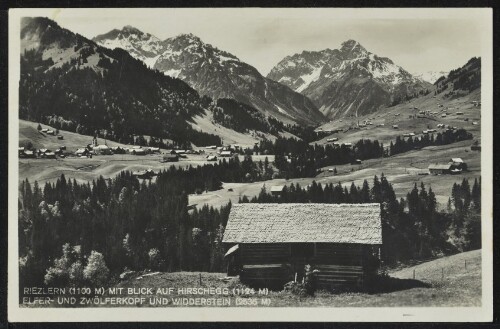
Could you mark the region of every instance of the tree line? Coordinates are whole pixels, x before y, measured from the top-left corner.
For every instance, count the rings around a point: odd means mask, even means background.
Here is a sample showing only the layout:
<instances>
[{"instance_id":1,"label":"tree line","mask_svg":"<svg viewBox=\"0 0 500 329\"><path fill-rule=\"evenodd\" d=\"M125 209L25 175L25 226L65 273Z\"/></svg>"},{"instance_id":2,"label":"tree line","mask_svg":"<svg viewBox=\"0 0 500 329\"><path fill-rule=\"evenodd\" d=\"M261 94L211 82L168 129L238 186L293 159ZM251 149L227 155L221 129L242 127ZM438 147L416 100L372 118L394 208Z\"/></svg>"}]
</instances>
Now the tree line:
<instances>
[{"instance_id":1,"label":"tree line","mask_svg":"<svg viewBox=\"0 0 500 329\"><path fill-rule=\"evenodd\" d=\"M227 221L230 204L219 209L208 207L188 211L188 199L183 187L173 183L166 176L149 183L141 182L129 172L123 172L113 179L107 180L101 177L90 183L79 183L73 180L68 180L62 175L54 184L48 183L42 188L35 181L33 185L27 180L20 183L19 210L19 260L21 286L40 285L63 286L69 284L96 284L115 278L124 271L148 269L166 271L192 270L221 271L224 250L221 243L223 228Z\"/></svg>"},{"instance_id":2,"label":"tree line","mask_svg":"<svg viewBox=\"0 0 500 329\"><path fill-rule=\"evenodd\" d=\"M380 178L375 176L371 187L366 179L361 187L351 183L350 187L330 183L323 185L314 181L306 187L302 187L298 184L291 184L285 187L280 195L272 195L264 186L258 195L251 198L244 196L239 199L240 203L373 203L381 203L382 234L383 238L382 259L388 265L415 259L421 259L481 248L481 223L480 219L481 209L481 180L475 179L471 189L467 178L458 184L454 184L447 210L438 211L436 197L431 187L427 188L422 182L419 189L416 183L406 197L397 200L393 187L382 173Z\"/></svg>"},{"instance_id":3,"label":"tree line","mask_svg":"<svg viewBox=\"0 0 500 329\"><path fill-rule=\"evenodd\" d=\"M224 271L224 246L221 242L232 203L217 209L207 205L189 210L187 192L189 177L172 170L169 174L161 174L155 182L140 181L129 172L123 172L112 179L101 178L88 183L79 183L61 176L54 184L47 183L41 188L36 181L32 185L27 179L20 184L19 205L19 261L21 286L48 284L54 286L81 285L101 285L127 271L157 270L162 271ZM258 195L250 199L244 195L239 202L290 203L357 203L376 202L381 204L383 231L383 261L387 264L480 248L481 224L480 217L481 201L481 181L476 179L472 185L465 179L453 187L447 210L438 211L434 192L422 183L419 188L415 185L405 198L397 200L393 188L384 175L374 177L372 186L365 180L362 186L312 183L305 188L295 183L285 187L281 196L273 196L264 187Z\"/></svg>"},{"instance_id":4,"label":"tree line","mask_svg":"<svg viewBox=\"0 0 500 329\"><path fill-rule=\"evenodd\" d=\"M429 146L434 146L445 145L466 140L471 140L473 137L473 135L464 129L450 130L452 129L441 132L439 132L435 135L431 133L422 135L421 137L416 137L414 138L411 136L406 139L397 136L395 142L390 141L389 152L390 155L394 155Z\"/></svg>"},{"instance_id":5,"label":"tree line","mask_svg":"<svg viewBox=\"0 0 500 329\"><path fill-rule=\"evenodd\" d=\"M288 178L309 177L313 177L317 175L322 167L333 165L340 165L350 163L358 159L361 160L384 157L384 145L376 140L361 139L351 145L334 145L330 144L322 145L315 144L311 145L305 141L292 138L287 138L279 137L274 141L264 140L254 147L254 152L262 154L275 154L275 159L274 164L279 172L280 177Z\"/></svg>"}]
</instances>

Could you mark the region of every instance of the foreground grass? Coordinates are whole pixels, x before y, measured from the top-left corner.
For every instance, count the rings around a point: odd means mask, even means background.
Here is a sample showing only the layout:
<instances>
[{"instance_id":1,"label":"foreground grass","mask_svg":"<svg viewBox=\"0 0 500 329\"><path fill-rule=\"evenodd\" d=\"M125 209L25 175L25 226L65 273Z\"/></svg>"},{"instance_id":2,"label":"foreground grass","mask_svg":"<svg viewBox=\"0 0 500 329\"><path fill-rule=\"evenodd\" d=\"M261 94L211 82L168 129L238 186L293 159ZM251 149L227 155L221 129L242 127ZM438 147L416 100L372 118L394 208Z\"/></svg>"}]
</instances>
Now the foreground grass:
<instances>
[{"instance_id":1,"label":"foreground grass","mask_svg":"<svg viewBox=\"0 0 500 329\"><path fill-rule=\"evenodd\" d=\"M314 297L301 297L288 292L271 292L267 295L247 294L240 295L242 286L239 281L234 279L228 283L219 279L226 277L224 273L187 272L163 273L136 277L120 283L116 287L131 288L153 288L153 292L160 288L174 288L174 293L170 295L155 295L147 297L190 298L231 298L231 306L247 306L255 300L257 304L253 306L296 307L363 307L444 306L481 306L481 251L477 250L447 257L389 273L389 277L375 284L378 290L370 292L332 293L324 291L317 291ZM197 288L201 287L210 288L227 288L228 295L197 295L178 293L178 288L189 288ZM267 298L268 304L261 301ZM415 280L413 280L413 271L415 271ZM241 304L237 305L236 298Z\"/></svg>"}]
</instances>

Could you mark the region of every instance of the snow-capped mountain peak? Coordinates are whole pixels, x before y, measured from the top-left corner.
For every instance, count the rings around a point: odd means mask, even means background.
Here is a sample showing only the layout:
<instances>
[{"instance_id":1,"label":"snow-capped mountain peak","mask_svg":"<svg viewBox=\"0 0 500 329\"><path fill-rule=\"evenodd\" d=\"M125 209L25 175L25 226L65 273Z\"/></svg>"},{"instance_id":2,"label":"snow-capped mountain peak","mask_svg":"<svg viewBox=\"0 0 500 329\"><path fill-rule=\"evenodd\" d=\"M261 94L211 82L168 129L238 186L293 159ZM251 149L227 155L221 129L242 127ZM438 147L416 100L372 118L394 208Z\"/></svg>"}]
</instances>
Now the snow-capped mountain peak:
<instances>
[{"instance_id":1,"label":"snow-capped mountain peak","mask_svg":"<svg viewBox=\"0 0 500 329\"><path fill-rule=\"evenodd\" d=\"M162 41L155 36L148 33L145 33L134 27L126 24L121 30L115 29L107 33L94 37L93 41L100 45L110 49L121 48L127 51L134 57L146 63L149 67L153 67L156 59L163 51Z\"/></svg>"},{"instance_id":2,"label":"snow-capped mountain peak","mask_svg":"<svg viewBox=\"0 0 500 329\"><path fill-rule=\"evenodd\" d=\"M353 58L364 56L366 56L368 53L364 47L358 42L354 40L351 39L346 41L341 44L340 51L343 54L348 57Z\"/></svg>"},{"instance_id":3,"label":"snow-capped mountain peak","mask_svg":"<svg viewBox=\"0 0 500 329\"><path fill-rule=\"evenodd\" d=\"M430 87L427 83L413 76L388 58L378 56L365 49L360 43L354 40L347 40L341 44L338 49L327 49L320 51L306 51L291 56L287 56L274 67L267 77L284 84L312 99L318 105L325 115L332 117L345 115L349 112L373 111L385 103L390 103L393 97L402 97L403 93L414 94L416 91ZM344 90L347 94L337 95L337 90ZM369 92L374 88L384 91ZM373 103L370 98L378 99Z\"/></svg>"}]
</instances>

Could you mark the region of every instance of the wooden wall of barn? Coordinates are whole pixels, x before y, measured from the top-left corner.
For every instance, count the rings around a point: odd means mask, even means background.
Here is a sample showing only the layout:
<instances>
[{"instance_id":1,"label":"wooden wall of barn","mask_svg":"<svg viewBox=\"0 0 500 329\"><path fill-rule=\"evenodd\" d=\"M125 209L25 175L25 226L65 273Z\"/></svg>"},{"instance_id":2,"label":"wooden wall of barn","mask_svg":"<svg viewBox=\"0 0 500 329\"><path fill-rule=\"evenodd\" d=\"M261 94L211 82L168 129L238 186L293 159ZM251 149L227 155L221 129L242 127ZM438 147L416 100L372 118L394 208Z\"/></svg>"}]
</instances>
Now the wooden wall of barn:
<instances>
[{"instance_id":1,"label":"wooden wall of barn","mask_svg":"<svg viewBox=\"0 0 500 329\"><path fill-rule=\"evenodd\" d=\"M290 262L290 249L289 244L279 243L274 244L240 244L239 256L242 267L242 271L240 275L241 280L254 286L259 286L273 288L282 288L283 284L291 280L291 274L289 266Z\"/></svg>"},{"instance_id":2,"label":"wooden wall of barn","mask_svg":"<svg viewBox=\"0 0 500 329\"><path fill-rule=\"evenodd\" d=\"M363 259L364 249L362 245L356 244L344 244L322 243L317 243L316 248L314 262L314 268L320 271L316 274L318 287L328 289L340 286L361 287L363 283Z\"/></svg>"},{"instance_id":3,"label":"wooden wall of barn","mask_svg":"<svg viewBox=\"0 0 500 329\"><path fill-rule=\"evenodd\" d=\"M296 273L300 281L304 274L304 265L309 264L319 271L316 276L318 287L328 289L340 286L356 287L361 288L365 276L373 272L373 254L375 250L370 246L356 244L314 243L314 253L309 257L294 256L290 243L277 243L275 244L240 244L239 260L242 265L241 280L257 285L266 286L280 285L294 279ZM295 246L301 247L297 243Z\"/></svg>"}]
</instances>

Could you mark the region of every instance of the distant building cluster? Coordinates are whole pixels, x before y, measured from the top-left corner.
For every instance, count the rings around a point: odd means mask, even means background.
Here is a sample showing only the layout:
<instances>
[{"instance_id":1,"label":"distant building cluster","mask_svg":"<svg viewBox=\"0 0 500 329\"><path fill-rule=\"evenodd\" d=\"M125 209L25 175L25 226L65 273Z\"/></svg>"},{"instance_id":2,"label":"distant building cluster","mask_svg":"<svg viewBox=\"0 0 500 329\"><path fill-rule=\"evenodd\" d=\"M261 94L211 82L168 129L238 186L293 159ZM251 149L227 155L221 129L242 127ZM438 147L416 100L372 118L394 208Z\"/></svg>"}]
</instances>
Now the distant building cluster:
<instances>
[{"instance_id":1,"label":"distant building cluster","mask_svg":"<svg viewBox=\"0 0 500 329\"><path fill-rule=\"evenodd\" d=\"M467 170L467 164L460 158L452 158L448 163L444 164L445 163L440 163L430 164L428 167L429 173L433 175L452 174L457 174L462 172L463 171Z\"/></svg>"}]
</instances>

